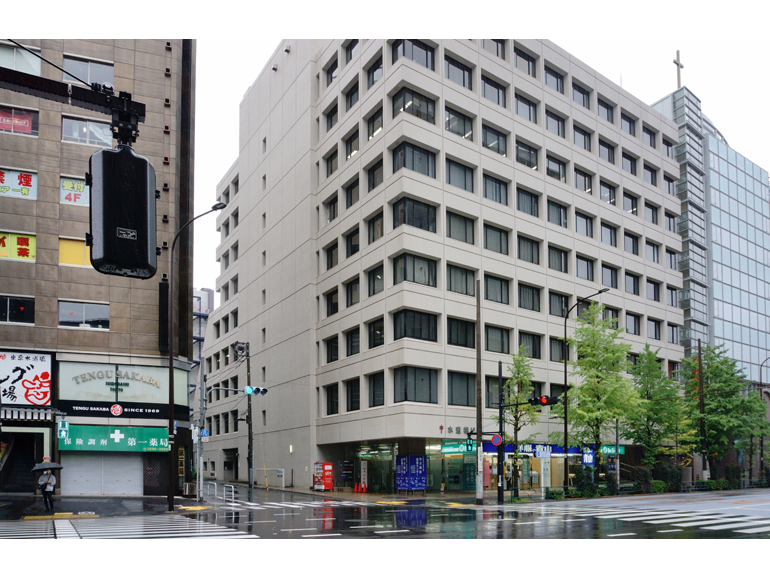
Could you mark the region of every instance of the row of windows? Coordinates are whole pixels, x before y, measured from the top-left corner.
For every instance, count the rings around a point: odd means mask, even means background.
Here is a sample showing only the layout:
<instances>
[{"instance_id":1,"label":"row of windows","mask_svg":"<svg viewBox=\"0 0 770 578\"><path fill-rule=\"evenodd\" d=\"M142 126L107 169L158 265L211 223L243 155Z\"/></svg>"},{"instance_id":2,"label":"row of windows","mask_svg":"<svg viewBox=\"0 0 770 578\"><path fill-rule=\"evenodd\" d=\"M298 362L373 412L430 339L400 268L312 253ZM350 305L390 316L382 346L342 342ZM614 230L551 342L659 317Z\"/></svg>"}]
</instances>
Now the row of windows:
<instances>
[{"instance_id":1,"label":"row of windows","mask_svg":"<svg viewBox=\"0 0 770 578\"><path fill-rule=\"evenodd\" d=\"M90 303L84 302L58 300L58 327L96 329L109 329L109 304ZM35 297L9 296L0 295L0 323L35 324Z\"/></svg>"},{"instance_id":2,"label":"row of windows","mask_svg":"<svg viewBox=\"0 0 770 578\"><path fill-rule=\"evenodd\" d=\"M62 141L111 148L113 138L110 123L92 120L62 117ZM39 115L38 111L5 106L0 106L0 132L5 132L30 136L39 136Z\"/></svg>"},{"instance_id":3,"label":"row of windows","mask_svg":"<svg viewBox=\"0 0 770 578\"><path fill-rule=\"evenodd\" d=\"M65 71L62 79L66 82L74 82L81 81L89 86L93 83L103 84L107 83L114 84L114 68L113 64L91 60L87 58L63 55L62 60L62 67ZM39 76L41 72L41 59L37 56L40 51L32 49L33 54L15 46L0 44L0 67L6 68Z\"/></svg>"}]
</instances>

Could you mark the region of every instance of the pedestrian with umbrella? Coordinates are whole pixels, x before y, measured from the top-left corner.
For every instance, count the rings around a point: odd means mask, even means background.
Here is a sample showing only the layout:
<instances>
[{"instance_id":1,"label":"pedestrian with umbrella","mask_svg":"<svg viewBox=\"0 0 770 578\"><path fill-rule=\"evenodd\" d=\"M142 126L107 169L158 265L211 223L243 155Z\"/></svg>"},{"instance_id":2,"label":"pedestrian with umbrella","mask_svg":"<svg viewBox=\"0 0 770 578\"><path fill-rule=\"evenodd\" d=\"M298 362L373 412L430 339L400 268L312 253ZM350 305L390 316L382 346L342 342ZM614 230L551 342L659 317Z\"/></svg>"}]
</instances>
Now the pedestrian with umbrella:
<instances>
[{"instance_id":1,"label":"pedestrian with umbrella","mask_svg":"<svg viewBox=\"0 0 770 578\"><path fill-rule=\"evenodd\" d=\"M58 463L47 461L35 466L31 471L43 471L38 480L38 484L43 496L46 513L54 510L52 497L54 492L57 481L56 477L52 474L52 470L60 470L64 468Z\"/></svg>"}]
</instances>

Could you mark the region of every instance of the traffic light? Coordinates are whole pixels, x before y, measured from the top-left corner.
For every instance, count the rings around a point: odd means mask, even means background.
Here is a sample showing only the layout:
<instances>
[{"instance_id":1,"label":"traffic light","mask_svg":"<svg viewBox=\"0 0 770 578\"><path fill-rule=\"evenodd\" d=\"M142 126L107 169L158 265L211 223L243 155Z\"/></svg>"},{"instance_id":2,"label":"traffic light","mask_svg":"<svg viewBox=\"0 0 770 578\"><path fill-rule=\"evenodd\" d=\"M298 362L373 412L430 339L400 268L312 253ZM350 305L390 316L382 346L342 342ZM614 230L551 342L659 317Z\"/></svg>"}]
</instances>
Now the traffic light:
<instances>
[{"instance_id":1,"label":"traffic light","mask_svg":"<svg viewBox=\"0 0 770 578\"><path fill-rule=\"evenodd\" d=\"M120 146L116 149L103 149L93 154L89 161L89 173L86 180L90 187L90 234L87 239L91 247L91 263L96 270L104 274L146 279L153 277L157 269L156 238L156 197L154 168L146 158L136 155L131 146Z\"/></svg>"},{"instance_id":2,"label":"traffic light","mask_svg":"<svg viewBox=\"0 0 770 578\"><path fill-rule=\"evenodd\" d=\"M473 451L473 441L471 437L469 436L466 440L466 451L470 452Z\"/></svg>"},{"instance_id":3,"label":"traffic light","mask_svg":"<svg viewBox=\"0 0 770 578\"><path fill-rule=\"evenodd\" d=\"M559 398L555 396L541 396L533 398L528 400L528 403L532 405L539 406L555 405L559 402Z\"/></svg>"},{"instance_id":4,"label":"traffic light","mask_svg":"<svg viewBox=\"0 0 770 578\"><path fill-rule=\"evenodd\" d=\"M268 390L266 388L262 388L256 387L248 386L244 388L244 393L247 395L261 395L263 396L267 394Z\"/></svg>"}]
</instances>

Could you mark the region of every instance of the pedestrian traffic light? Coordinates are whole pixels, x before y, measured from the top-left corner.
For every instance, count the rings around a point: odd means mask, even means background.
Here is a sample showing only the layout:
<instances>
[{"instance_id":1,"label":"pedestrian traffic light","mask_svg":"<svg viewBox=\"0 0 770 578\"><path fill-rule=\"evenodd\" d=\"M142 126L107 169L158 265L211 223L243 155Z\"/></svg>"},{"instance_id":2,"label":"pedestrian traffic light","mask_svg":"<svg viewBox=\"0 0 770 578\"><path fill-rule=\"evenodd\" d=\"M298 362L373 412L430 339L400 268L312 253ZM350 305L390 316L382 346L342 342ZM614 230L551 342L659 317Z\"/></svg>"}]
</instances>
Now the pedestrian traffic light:
<instances>
[{"instance_id":1,"label":"pedestrian traffic light","mask_svg":"<svg viewBox=\"0 0 770 578\"><path fill-rule=\"evenodd\" d=\"M268 390L266 388L262 388L256 387L248 386L244 388L244 393L247 395L261 395L263 396L267 394Z\"/></svg>"},{"instance_id":2,"label":"pedestrian traffic light","mask_svg":"<svg viewBox=\"0 0 770 578\"><path fill-rule=\"evenodd\" d=\"M469 452L473 451L473 441L471 437L468 437L466 440L466 451L470 451Z\"/></svg>"},{"instance_id":3,"label":"pedestrian traffic light","mask_svg":"<svg viewBox=\"0 0 770 578\"><path fill-rule=\"evenodd\" d=\"M559 402L559 398L554 396L538 396L540 397L535 397L528 400L528 403L532 405L539 406L555 405Z\"/></svg>"},{"instance_id":4,"label":"pedestrian traffic light","mask_svg":"<svg viewBox=\"0 0 770 578\"><path fill-rule=\"evenodd\" d=\"M90 188L90 234L87 238L91 248L91 263L96 270L104 274L147 279L153 277L157 269L156 236L156 197L154 168L146 158L137 155L129 145L118 145L117 149L103 149L93 154L89 161L89 173L85 176Z\"/></svg>"}]
</instances>

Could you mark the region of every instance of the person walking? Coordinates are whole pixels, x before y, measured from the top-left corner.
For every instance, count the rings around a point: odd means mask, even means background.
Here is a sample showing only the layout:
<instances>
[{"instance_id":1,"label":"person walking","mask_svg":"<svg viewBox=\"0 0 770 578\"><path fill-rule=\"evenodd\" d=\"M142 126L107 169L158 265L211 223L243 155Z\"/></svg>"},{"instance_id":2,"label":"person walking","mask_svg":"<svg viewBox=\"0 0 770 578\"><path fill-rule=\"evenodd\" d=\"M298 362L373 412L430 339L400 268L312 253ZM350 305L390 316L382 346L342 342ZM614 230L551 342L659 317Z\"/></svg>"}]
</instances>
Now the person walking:
<instances>
[{"instance_id":1,"label":"person walking","mask_svg":"<svg viewBox=\"0 0 770 578\"><path fill-rule=\"evenodd\" d=\"M52 474L51 470L45 470L38 480L39 487L42 493L46 512L53 511L53 501L52 496L57 482L56 477Z\"/></svg>"}]
</instances>

